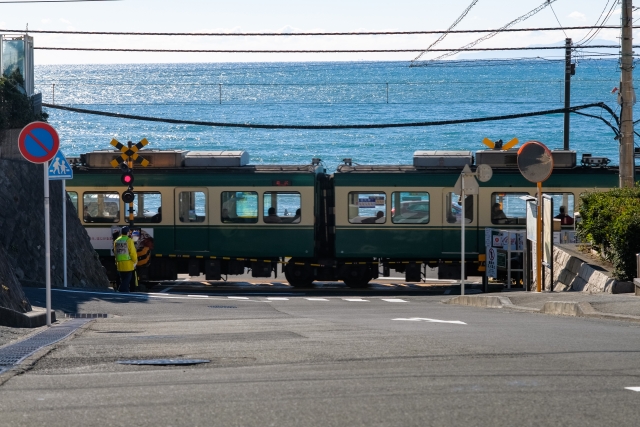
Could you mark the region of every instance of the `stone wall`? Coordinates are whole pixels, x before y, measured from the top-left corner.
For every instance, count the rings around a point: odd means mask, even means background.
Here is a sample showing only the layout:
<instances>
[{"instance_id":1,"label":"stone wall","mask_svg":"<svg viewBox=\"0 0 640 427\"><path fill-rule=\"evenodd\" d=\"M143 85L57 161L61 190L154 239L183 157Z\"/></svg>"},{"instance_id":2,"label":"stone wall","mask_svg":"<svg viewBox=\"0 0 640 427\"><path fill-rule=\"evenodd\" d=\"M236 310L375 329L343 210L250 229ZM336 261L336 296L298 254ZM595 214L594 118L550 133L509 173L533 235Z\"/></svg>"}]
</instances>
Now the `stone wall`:
<instances>
[{"instance_id":1,"label":"stone wall","mask_svg":"<svg viewBox=\"0 0 640 427\"><path fill-rule=\"evenodd\" d=\"M45 286L44 212L43 165L37 165L24 161L17 150L17 137L19 130L0 132L0 283L9 290L3 294L4 287L0 289L0 305L9 308L23 312L30 310L18 282L28 285ZM105 271L91 245L89 237L77 216L75 209L69 198L66 196L67 246L67 274L68 286L92 288L108 288L109 284ZM62 181L50 181L51 266L51 286L63 287L62 218ZM13 143L6 142L9 137L16 138Z\"/></svg>"},{"instance_id":2,"label":"stone wall","mask_svg":"<svg viewBox=\"0 0 640 427\"><path fill-rule=\"evenodd\" d=\"M40 283L45 283L44 212L43 165L32 164L26 161L0 160L0 231L0 245L4 246L16 276L20 281ZM108 280L96 253L91 246L89 237L79 220L71 200L66 196L67 230L67 247L68 285L78 287L108 287ZM63 282L62 223L62 181L50 181L51 264L52 286L61 286Z\"/></svg>"},{"instance_id":3,"label":"stone wall","mask_svg":"<svg viewBox=\"0 0 640 427\"><path fill-rule=\"evenodd\" d=\"M553 281L554 287L554 291L576 291L588 293L621 293L634 292L633 283L627 282L620 282L613 278L607 269L590 262L583 260L586 256L582 256L575 251L567 247L554 246L554 254L553 258L554 268ZM546 288L549 290L550 278L547 270L545 278Z\"/></svg>"},{"instance_id":4,"label":"stone wall","mask_svg":"<svg viewBox=\"0 0 640 427\"><path fill-rule=\"evenodd\" d=\"M9 130L0 131L0 159L17 160L23 160L22 156L19 151L17 142L21 129L11 129Z\"/></svg>"}]
</instances>

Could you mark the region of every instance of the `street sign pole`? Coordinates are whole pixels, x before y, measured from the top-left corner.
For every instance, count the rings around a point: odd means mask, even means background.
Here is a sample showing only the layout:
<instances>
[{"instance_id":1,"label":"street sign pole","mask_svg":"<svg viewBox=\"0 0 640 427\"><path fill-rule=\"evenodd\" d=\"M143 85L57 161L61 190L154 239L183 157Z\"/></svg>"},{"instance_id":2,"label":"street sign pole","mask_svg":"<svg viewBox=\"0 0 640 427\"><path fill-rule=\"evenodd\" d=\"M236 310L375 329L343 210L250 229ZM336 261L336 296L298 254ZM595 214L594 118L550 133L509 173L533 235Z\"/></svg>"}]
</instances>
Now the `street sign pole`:
<instances>
[{"instance_id":1,"label":"street sign pole","mask_svg":"<svg viewBox=\"0 0 640 427\"><path fill-rule=\"evenodd\" d=\"M59 137L56 130L49 124L42 122L32 122L23 128L18 138L18 148L23 157L30 162L44 165L44 205L45 235L45 272L46 294L46 320L47 326L51 326L51 277L50 266L51 262L50 247L50 211L49 188L49 161L54 158L58 151L59 147Z\"/></svg>"},{"instance_id":2,"label":"street sign pole","mask_svg":"<svg viewBox=\"0 0 640 427\"><path fill-rule=\"evenodd\" d=\"M49 188L48 166L48 162L44 162L44 187L45 229L45 262L46 284L46 320L47 326L51 326L51 279L50 266L51 262L50 249L50 211Z\"/></svg>"},{"instance_id":3,"label":"street sign pole","mask_svg":"<svg viewBox=\"0 0 640 427\"><path fill-rule=\"evenodd\" d=\"M73 179L73 169L64 156L64 154L59 150L51 161L48 170L49 180L62 180L62 223L63 273L63 286L68 287L67 272L67 244L66 221L66 179Z\"/></svg>"},{"instance_id":4,"label":"street sign pole","mask_svg":"<svg viewBox=\"0 0 640 427\"><path fill-rule=\"evenodd\" d=\"M466 203L465 196L465 181L464 183L465 172L463 171L461 175L461 199L462 203L461 222L461 295L465 295L465 250L466 252L465 243L465 218L466 220L465 211L465 207Z\"/></svg>"},{"instance_id":5,"label":"street sign pole","mask_svg":"<svg viewBox=\"0 0 640 427\"><path fill-rule=\"evenodd\" d=\"M62 180L62 220L63 242L63 286L66 288L68 284L67 281L67 243L66 220L66 180Z\"/></svg>"}]
</instances>

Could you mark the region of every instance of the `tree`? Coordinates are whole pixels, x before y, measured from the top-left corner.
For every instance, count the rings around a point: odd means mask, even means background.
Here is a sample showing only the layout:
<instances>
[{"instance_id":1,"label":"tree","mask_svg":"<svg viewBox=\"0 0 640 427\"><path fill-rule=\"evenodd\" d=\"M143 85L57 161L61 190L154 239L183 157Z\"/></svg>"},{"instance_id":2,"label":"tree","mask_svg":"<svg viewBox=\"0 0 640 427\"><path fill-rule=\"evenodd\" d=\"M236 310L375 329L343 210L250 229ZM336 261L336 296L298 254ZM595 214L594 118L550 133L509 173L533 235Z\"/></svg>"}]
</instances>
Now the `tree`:
<instances>
[{"instance_id":1,"label":"tree","mask_svg":"<svg viewBox=\"0 0 640 427\"><path fill-rule=\"evenodd\" d=\"M0 77L0 130L16 128L21 128L33 121L46 121L49 116L43 112L38 113L34 112L33 105L24 88L24 80L18 68L10 74Z\"/></svg>"}]
</instances>

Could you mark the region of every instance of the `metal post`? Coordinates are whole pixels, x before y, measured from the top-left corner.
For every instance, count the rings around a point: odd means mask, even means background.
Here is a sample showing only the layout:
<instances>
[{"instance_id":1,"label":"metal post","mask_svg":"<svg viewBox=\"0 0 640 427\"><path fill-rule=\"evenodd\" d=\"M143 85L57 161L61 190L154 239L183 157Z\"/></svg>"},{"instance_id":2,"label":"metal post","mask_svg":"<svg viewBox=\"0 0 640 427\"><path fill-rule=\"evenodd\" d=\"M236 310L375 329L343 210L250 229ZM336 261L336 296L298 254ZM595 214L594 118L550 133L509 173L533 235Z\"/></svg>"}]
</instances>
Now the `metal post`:
<instances>
[{"instance_id":1,"label":"metal post","mask_svg":"<svg viewBox=\"0 0 640 427\"><path fill-rule=\"evenodd\" d=\"M66 180L62 178L62 219L63 217L62 226L63 252L63 286L66 288L68 284L67 279L67 243L66 220Z\"/></svg>"},{"instance_id":2,"label":"metal post","mask_svg":"<svg viewBox=\"0 0 640 427\"><path fill-rule=\"evenodd\" d=\"M465 187L464 176L464 171L461 175L461 199L462 203L461 220L461 283L461 295L465 295L465 203Z\"/></svg>"},{"instance_id":3,"label":"metal post","mask_svg":"<svg viewBox=\"0 0 640 427\"><path fill-rule=\"evenodd\" d=\"M129 206L129 226L132 227L134 226L134 203L130 201ZM133 162L131 157L129 156L127 161L128 165L128 167L131 171L133 168ZM131 149L133 145L132 141L128 141L127 144L129 149Z\"/></svg>"},{"instance_id":4,"label":"metal post","mask_svg":"<svg viewBox=\"0 0 640 427\"><path fill-rule=\"evenodd\" d=\"M564 104L564 108L566 109L570 108L570 95L571 73L572 66L571 61L571 54L572 38L566 38L565 43L565 83ZM570 115L569 111L565 111L564 116L564 150L569 150L570 144L569 145L570 127Z\"/></svg>"},{"instance_id":5,"label":"metal post","mask_svg":"<svg viewBox=\"0 0 640 427\"><path fill-rule=\"evenodd\" d=\"M46 280L45 278L46 286L46 320L47 326L51 326L51 281L50 266L51 262L50 247L50 214L49 191L48 166L49 162L43 163L44 171L44 202L45 236L45 270Z\"/></svg>"},{"instance_id":6,"label":"metal post","mask_svg":"<svg viewBox=\"0 0 640 427\"><path fill-rule=\"evenodd\" d=\"M511 270L511 231L507 231L507 289L511 289L511 283L512 279Z\"/></svg>"},{"instance_id":7,"label":"metal post","mask_svg":"<svg viewBox=\"0 0 640 427\"><path fill-rule=\"evenodd\" d=\"M542 202L542 183L538 181L537 186L538 191L537 212L537 221L536 235L537 239L536 244L536 268L537 272L536 277L536 292L542 292L542 277L543 273L542 268Z\"/></svg>"},{"instance_id":8,"label":"metal post","mask_svg":"<svg viewBox=\"0 0 640 427\"><path fill-rule=\"evenodd\" d=\"M620 59L621 75L620 89L621 95L621 123L620 160L619 175L620 187L633 187L635 179L634 174L635 163L634 154L634 140L633 107L634 99L633 78L632 21L632 0L622 0L622 17L621 25L622 29L621 50L621 61Z\"/></svg>"}]
</instances>

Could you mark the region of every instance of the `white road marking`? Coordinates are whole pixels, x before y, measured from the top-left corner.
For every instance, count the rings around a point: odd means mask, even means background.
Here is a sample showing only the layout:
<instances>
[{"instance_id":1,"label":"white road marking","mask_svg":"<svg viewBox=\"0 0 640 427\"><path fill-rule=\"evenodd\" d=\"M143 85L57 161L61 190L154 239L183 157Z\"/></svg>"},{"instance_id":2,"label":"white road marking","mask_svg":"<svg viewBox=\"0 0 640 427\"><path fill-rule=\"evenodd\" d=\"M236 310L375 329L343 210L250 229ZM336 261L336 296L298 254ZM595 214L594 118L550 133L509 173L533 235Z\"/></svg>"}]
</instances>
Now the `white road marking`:
<instances>
[{"instance_id":1,"label":"white road marking","mask_svg":"<svg viewBox=\"0 0 640 427\"><path fill-rule=\"evenodd\" d=\"M189 297L202 298L207 298L210 296L206 295L188 295L190 294L186 295Z\"/></svg>"},{"instance_id":2,"label":"white road marking","mask_svg":"<svg viewBox=\"0 0 640 427\"><path fill-rule=\"evenodd\" d=\"M328 299L322 298L305 298L306 300L313 301L329 301Z\"/></svg>"},{"instance_id":3,"label":"white road marking","mask_svg":"<svg viewBox=\"0 0 640 427\"><path fill-rule=\"evenodd\" d=\"M640 392L640 387L625 387L625 389L637 392Z\"/></svg>"},{"instance_id":4,"label":"white road marking","mask_svg":"<svg viewBox=\"0 0 640 427\"><path fill-rule=\"evenodd\" d=\"M172 288L173 287L168 287L164 289L160 292L163 293L168 293Z\"/></svg>"},{"instance_id":5,"label":"white road marking","mask_svg":"<svg viewBox=\"0 0 640 427\"><path fill-rule=\"evenodd\" d=\"M250 298L246 297L241 297L231 296L226 297L230 299L244 300L248 300Z\"/></svg>"},{"instance_id":6,"label":"white road marking","mask_svg":"<svg viewBox=\"0 0 640 427\"><path fill-rule=\"evenodd\" d=\"M400 299L384 299L383 297L382 301L393 302L408 302L408 301Z\"/></svg>"},{"instance_id":7,"label":"white road marking","mask_svg":"<svg viewBox=\"0 0 640 427\"><path fill-rule=\"evenodd\" d=\"M466 325L466 323L459 321L448 321L436 319L422 318L397 318L391 320L408 321L424 321L434 323L444 323L457 324Z\"/></svg>"},{"instance_id":8,"label":"white road marking","mask_svg":"<svg viewBox=\"0 0 640 427\"><path fill-rule=\"evenodd\" d=\"M289 299L290 298L276 297L268 297L267 300L272 301L288 301Z\"/></svg>"},{"instance_id":9,"label":"white road marking","mask_svg":"<svg viewBox=\"0 0 640 427\"><path fill-rule=\"evenodd\" d=\"M357 302L369 302L369 301L364 299L358 298L343 298L344 301Z\"/></svg>"}]
</instances>

